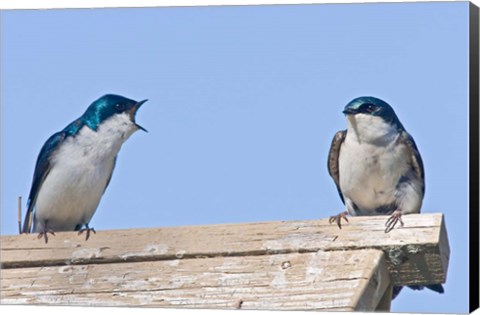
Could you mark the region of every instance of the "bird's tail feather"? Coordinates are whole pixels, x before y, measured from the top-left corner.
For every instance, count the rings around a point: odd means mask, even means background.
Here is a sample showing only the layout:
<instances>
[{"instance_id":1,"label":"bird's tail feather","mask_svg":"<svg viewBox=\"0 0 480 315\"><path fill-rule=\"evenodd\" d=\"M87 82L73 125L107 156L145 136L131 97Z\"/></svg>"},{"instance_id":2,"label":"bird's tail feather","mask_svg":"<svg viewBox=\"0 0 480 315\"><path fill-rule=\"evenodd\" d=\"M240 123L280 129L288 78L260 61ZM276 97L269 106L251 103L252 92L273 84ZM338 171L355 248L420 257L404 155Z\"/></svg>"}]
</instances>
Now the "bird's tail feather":
<instances>
[{"instance_id":1,"label":"bird's tail feather","mask_svg":"<svg viewBox=\"0 0 480 315\"><path fill-rule=\"evenodd\" d=\"M32 206L31 208L29 203L27 206L28 207L23 226L22 233L31 233L32 229L33 215L33 208Z\"/></svg>"},{"instance_id":2,"label":"bird's tail feather","mask_svg":"<svg viewBox=\"0 0 480 315\"><path fill-rule=\"evenodd\" d=\"M415 285L407 286L413 290L423 290L425 287L431 290L441 294L444 293L444 289L442 285L443 284L435 284L431 285L427 285L425 286L419 285ZM395 286L394 288L393 286L392 296L392 300L399 294L403 287L401 286Z\"/></svg>"}]
</instances>

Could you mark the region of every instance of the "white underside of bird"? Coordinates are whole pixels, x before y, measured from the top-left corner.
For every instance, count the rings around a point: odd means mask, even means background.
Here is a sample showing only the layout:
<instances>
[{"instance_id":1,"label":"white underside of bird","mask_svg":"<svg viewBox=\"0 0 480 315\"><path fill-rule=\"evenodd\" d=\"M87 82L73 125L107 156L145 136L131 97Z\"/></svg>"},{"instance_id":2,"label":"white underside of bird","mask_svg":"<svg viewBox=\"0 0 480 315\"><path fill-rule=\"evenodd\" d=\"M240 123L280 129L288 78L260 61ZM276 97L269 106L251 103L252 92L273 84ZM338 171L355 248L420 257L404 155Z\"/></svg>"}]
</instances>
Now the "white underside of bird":
<instances>
[{"instance_id":1,"label":"white underside of bird","mask_svg":"<svg viewBox=\"0 0 480 315\"><path fill-rule=\"evenodd\" d=\"M138 129L126 112L111 117L101 124L96 131L84 125L77 135L66 138L64 142L53 155L51 161L52 166L39 191L35 204L35 210L33 232L43 232L45 228L45 222L49 222L47 228L54 231L73 231L75 227L88 224L97 208L113 171L116 157L123 143Z\"/></svg>"},{"instance_id":2,"label":"white underside of bird","mask_svg":"<svg viewBox=\"0 0 480 315\"><path fill-rule=\"evenodd\" d=\"M386 122L382 118L363 114L356 115L348 115L347 123L348 129L345 140L340 149L339 158L340 188L345 199L346 210L351 216L362 215L370 215L389 214L398 209L402 214L412 213L419 213L423 197L423 183L414 175L411 165L411 156L407 146L399 142L400 134L395 127Z\"/></svg>"}]
</instances>

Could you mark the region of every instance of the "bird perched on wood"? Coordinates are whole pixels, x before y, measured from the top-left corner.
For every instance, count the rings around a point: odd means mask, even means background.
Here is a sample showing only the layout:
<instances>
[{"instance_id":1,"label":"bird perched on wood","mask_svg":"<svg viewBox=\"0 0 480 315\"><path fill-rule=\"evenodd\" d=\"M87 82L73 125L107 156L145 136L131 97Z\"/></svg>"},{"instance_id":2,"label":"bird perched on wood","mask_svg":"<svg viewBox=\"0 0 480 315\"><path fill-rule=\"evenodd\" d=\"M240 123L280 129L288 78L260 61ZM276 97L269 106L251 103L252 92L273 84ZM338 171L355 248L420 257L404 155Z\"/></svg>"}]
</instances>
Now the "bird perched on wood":
<instances>
[{"instance_id":1,"label":"bird perched on wood","mask_svg":"<svg viewBox=\"0 0 480 315\"><path fill-rule=\"evenodd\" d=\"M342 219L348 222L347 215L355 216L390 215L385 224L385 233L393 230L398 223L403 226L402 215L420 212L425 190L424 168L421 157L413 138L405 129L391 106L382 100L374 97L367 96L356 98L347 104L343 111L347 119L347 129L339 131L335 134L330 149L328 159L328 170L336 185L341 199L345 206L345 211L329 218L330 223L336 222L340 229ZM439 285L426 286L435 291L443 293L443 287ZM401 288L397 287L393 292L398 294ZM421 286L412 286L413 289L421 289Z\"/></svg>"},{"instance_id":2,"label":"bird perched on wood","mask_svg":"<svg viewBox=\"0 0 480 315\"><path fill-rule=\"evenodd\" d=\"M49 138L42 147L37 160L27 206L27 211L22 231L24 233L37 232L39 238L44 237L47 244L49 233L53 235L55 231L79 231L79 235L85 231L87 241L91 231L95 233L94 229L88 226L110 181L115 165L117 155L123 143L137 130L146 130L135 122L135 117L138 110L147 100L138 102L121 96L109 94L101 97L90 105L83 115Z\"/></svg>"}]
</instances>

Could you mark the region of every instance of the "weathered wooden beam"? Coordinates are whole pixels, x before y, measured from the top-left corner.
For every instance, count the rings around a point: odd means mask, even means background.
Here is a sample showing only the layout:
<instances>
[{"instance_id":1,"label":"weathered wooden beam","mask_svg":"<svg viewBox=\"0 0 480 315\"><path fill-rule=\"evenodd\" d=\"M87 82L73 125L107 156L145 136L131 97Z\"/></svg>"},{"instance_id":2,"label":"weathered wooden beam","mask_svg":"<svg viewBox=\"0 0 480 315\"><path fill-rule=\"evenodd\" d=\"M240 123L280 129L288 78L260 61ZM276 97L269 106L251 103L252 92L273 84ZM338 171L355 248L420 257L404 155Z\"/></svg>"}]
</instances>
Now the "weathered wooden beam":
<instances>
[{"instance_id":1,"label":"weathered wooden beam","mask_svg":"<svg viewBox=\"0 0 480 315\"><path fill-rule=\"evenodd\" d=\"M202 308L245 309L320 310L374 310L389 283L389 278L383 252L376 250L340 251L294 254L286 254L238 257L218 257L195 259L181 259L127 263L59 266L26 268L2 270L2 303L9 304L84 305L109 306L133 306Z\"/></svg>"},{"instance_id":2,"label":"weathered wooden beam","mask_svg":"<svg viewBox=\"0 0 480 315\"><path fill-rule=\"evenodd\" d=\"M449 247L442 214L412 214L403 217L404 227L395 229L389 233L384 233L385 216L351 218L349 223L339 230L337 226L329 224L327 220L251 223L145 229L99 231L88 240L74 232L56 233L46 245L42 240L37 240L36 235L28 234L1 237L1 258L2 268L94 263L105 263L128 262L151 260L169 260L177 258L262 255L280 253L313 252L320 251L370 249L378 249L385 252L394 285L441 283L445 281L448 267Z\"/></svg>"},{"instance_id":3,"label":"weathered wooden beam","mask_svg":"<svg viewBox=\"0 0 480 315\"><path fill-rule=\"evenodd\" d=\"M80 304L99 305L129 305L205 307L228 307L238 302L242 308L261 309L305 309L374 310L378 307L384 310L389 307L387 287L394 285L445 283L448 266L449 246L442 214L404 215L404 227L395 229L389 233L384 233L384 225L387 217L354 217L341 229L325 220L253 223L164 228L99 231L87 241L74 232L56 233L47 244L30 234L1 237L2 288L1 299L10 303Z\"/></svg>"},{"instance_id":4,"label":"weathered wooden beam","mask_svg":"<svg viewBox=\"0 0 480 315\"><path fill-rule=\"evenodd\" d=\"M376 308L375 311L382 312L386 312L390 311L391 303L392 299L393 289L392 285L390 284L386 289L383 296L382 297L378 303Z\"/></svg>"}]
</instances>

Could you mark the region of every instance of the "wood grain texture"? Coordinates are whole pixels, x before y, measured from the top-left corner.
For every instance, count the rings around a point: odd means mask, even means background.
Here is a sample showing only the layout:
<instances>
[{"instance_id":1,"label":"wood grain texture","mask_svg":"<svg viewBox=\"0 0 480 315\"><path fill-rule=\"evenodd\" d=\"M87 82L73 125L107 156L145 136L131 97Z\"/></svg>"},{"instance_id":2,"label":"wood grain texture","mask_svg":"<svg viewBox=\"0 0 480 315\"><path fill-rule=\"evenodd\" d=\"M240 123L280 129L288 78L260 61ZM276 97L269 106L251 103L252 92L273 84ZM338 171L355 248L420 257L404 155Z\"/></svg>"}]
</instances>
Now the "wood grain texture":
<instances>
[{"instance_id":1,"label":"wood grain texture","mask_svg":"<svg viewBox=\"0 0 480 315\"><path fill-rule=\"evenodd\" d=\"M389 283L389 279L383 252L376 250L361 250L357 251L340 251L297 254L284 254L240 257L221 257L126 263L59 266L10 269L2 270L2 303L17 304L78 305L117 306L181 307L194 308L311 310L374 310Z\"/></svg>"},{"instance_id":2,"label":"wood grain texture","mask_svg":"<svg viewBox=\"0 0 480 315\"><path fill-rule=\"evenodd\" d=\"M264 309L375 310L389 286L402 285L445 283L450 251L442 213L403 216L404 226L384 234L385 216L353 218L340 230L326 220L252 223L145 229L99 231L87 241L75 232L56 233L46 244L34 234L26 234L1 237L1 303L27 303L77 305L132 305L170 307L230 308L234 304L241 308Z\"/></svg>"},{"instance_id":3,"label":"wood grain texture","mask_svg":"<svg viewBox=\"0 0 480 315\"><path fill-rule=\"evenodd\" d=\"M59 232L46 244L41 240L37 240L36 235L28 234L1 237L1 256L2 268L25 267L74 264L113 263L153 260L169 260L181 257L189 258L202 257L262 255L285 253L367 249L379 249L385 252L387 261L394 285L441 283L445 281L449 257L449 246L442 214L412 214L403 217L404 227L395 229L389 233L384 233L385 216L363 217L355 217L340 231L336 225L329 224L327 220L251 223L145 229L99 231L88 240L74 232Z\"/></svg>"}]
</instances>

